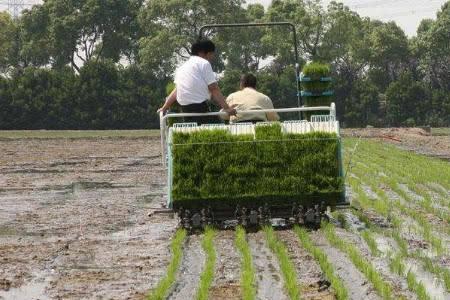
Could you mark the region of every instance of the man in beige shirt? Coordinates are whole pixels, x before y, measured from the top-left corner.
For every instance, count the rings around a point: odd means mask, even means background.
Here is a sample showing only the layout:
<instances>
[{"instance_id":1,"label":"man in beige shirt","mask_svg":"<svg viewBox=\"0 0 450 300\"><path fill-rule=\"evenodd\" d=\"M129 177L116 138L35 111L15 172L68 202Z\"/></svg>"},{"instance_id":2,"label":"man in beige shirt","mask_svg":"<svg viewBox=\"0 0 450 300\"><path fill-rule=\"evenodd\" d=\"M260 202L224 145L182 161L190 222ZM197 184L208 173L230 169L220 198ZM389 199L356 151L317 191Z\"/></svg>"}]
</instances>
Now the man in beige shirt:
<instances>
[{"instance_id":1,"label":"man in beige shirt","mask_svg":"<svg viewBox=\"0 0 450 300\"><path fill-rule=\"evenodd\" d=\"M262 93L258 92L256 89L257 80L253 74L246 74L241 77L240 84L240 91L231 94L227 97L226 102L230 107L234 107L237 111L250 110L273 109L273 104L270 98ZM257 121L275 121L279 120L278 114L274 112L263 113L255 111L254 113L238 113L234 116L230 116L230 121L234 123L238 122Z\"/></svg>"}]
</instances>

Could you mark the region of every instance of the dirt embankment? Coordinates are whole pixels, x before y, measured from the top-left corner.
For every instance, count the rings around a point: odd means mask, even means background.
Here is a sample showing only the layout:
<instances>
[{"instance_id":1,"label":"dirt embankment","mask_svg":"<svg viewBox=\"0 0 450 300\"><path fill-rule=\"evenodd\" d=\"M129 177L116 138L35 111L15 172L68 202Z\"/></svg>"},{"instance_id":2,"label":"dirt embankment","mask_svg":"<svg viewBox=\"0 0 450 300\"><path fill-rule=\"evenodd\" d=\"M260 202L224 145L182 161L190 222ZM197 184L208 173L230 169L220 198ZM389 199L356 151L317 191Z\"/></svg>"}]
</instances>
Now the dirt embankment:
<instances>
[{"instance_id":1,"label":"dirt embankment","mask_svg":"<svg viewBox=\"0 0 450 300\"><path fill-rule=\"evenodd\" d=\"M450 135L443 135L435 136L426 130L419 128L367 128L359 129L343 129L341 134L345 137L354 137L371 138L381 140L381 141L393 144L405 150L413 151L417 153L440 158L450 160Z\"/></svg>"},{"instance_id":2,"label":"dirt embankment","mask_svg":"<svg viewBox=\"0 0 450 300\"><path fill-rule=\"evenodd\" d=\"M160 208L165 200L165 175L160 163L159 139L155 138L122 139L104 139L0 140L0 265L0 299L76 299L87 298L142 299L148 291L164 274L170 255L168 247L177 222L166 215L156 215L150 218L146 214L153 208Z\"/></svg>"}]
</instances>

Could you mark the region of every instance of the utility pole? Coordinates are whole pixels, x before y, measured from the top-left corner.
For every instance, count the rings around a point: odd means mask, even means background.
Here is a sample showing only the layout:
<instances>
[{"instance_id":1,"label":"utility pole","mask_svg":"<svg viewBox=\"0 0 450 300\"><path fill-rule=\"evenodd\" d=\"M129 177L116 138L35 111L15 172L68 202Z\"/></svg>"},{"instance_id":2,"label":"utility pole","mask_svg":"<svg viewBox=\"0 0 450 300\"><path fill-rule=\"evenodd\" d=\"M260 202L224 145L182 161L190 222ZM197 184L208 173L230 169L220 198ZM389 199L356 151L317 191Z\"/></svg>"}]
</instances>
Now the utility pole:
<instances>
[{"instance_id":1,"label":"utility pole","mask_svg":"<svg viewBox=\"0 0 450 300\"><path fill-rule=\"evenodd\" d=\"M29 1L19 0L8 0L6 1L0 1L0 5L2 6L6 6L8 11L13 18L17 18L19 17L22 10L35 4L37 3L29 3Z\"/></svg>"}]
</instances>

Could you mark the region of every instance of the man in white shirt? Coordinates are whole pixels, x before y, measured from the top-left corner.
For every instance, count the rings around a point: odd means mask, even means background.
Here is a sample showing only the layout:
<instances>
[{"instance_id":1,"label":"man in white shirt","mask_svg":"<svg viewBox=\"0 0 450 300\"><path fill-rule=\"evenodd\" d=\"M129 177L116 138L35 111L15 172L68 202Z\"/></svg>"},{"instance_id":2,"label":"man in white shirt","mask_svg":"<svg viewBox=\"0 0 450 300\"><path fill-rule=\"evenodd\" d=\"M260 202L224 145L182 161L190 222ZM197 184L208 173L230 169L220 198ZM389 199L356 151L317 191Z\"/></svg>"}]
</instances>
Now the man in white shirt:
<instances>
[{"instance_id":1,"label":"man in white shirt","mask_svg":"<svg viewBox=\"0 0 450 300\"><path fill-rule=\"evenodd\" d=\"M191 50L191 57L182 65L176 70L175 77L175 88L167 98L163 106L157 111L167 111L176 101L180 104L182 112L189 113L204 113L208 112L207 100L211 97L222 109L230 115L236 114L235 109L231 107L226 103L225 98L222 94L218 85L215 73L213 71L210 62L214 59L215 53L215 47L214 43L208 40L203 40L193 44ZM208 123L211 119L202 117L194 117L192 118L185 118L186 122Z\"/></svg>"},{"instance_id":2,"label":"man in white shirt","mask_svg":"<svg viewBox=\"0 0 450 300\"><path fill-rule=\"evenodd\" d=\"M270 98L264 94L259 92L256 90L257 80L253 74L244 74L240 80L240 91L230 94L226 100L229 106L236 107L239 111L250 110L255 110L255 112L247 113L238 113L234 116L230 116L230 121L234 123L238 122L257 121L278 121L280 116L275 112L262 113L256 111L263 109L273 109L274 107Z\"/></svg>"}]
</instances>

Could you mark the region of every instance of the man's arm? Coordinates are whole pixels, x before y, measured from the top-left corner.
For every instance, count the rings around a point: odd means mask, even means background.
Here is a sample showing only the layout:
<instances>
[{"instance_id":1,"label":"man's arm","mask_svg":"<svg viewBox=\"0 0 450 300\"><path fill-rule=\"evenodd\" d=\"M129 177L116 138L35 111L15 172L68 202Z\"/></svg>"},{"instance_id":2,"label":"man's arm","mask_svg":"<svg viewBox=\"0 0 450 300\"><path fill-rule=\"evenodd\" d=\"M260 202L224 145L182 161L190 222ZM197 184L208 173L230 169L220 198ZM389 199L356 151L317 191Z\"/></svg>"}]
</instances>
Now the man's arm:
<instances>
[{"instance_id":1,"label":"man's arm","mask_svg":"<svg viewBox=\"0 0 450 300\"><path fill-rule=\"evenodd\" d=\"M164 112L168 110L176 101L176 88L174 88L172 92L170 94L166 99L165 103L164 104L157 112Z\"/></svg>"},{"instance_id":2,"label":"man's arm","mask_svg":"<svg viewBox=\"0 0 450 300\"><path fill-rule=\"evenodd\" d=\"M279 115L275 112L268 112L267 111L266 116L269 122L270 121L278 121L280 119ZM267 97L266 100L267 104L267 108L270 109L274 109L273 103L269 97Z\"/></svg>"},{"instance_id":3,"label":"man's arm","mask_svg":"<svg viewBox=\"0 0 450 300\"><path fill-rule=\"evenodd\" d=\"M217 82L211 83L213 84L208 85L208 88L214 101L226 112L230 115L234 115L236 114L236 110L232 107L231 107L226 103L225 98L221 92Z\"/></svg>"}]
</instances>

